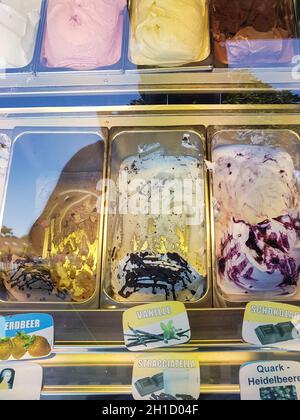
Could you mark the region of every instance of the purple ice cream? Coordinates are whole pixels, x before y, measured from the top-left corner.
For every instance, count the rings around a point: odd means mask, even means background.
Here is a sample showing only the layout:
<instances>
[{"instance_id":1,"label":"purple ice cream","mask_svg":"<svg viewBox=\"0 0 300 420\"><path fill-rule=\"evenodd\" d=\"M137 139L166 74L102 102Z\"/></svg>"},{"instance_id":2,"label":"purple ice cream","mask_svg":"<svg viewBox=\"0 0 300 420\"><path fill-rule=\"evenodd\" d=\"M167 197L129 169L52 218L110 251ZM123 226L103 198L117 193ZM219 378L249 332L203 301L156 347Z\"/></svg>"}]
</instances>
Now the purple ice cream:
<instances>
[{"instance_id":1,"label":"purple ice cream","mask_svg":"<svg viewBox=\"0 0 300 420\"><path fill-rule=\"evenodd\" d=\"M299 214L292 216L282 216L276 219L268 220L256 225L250 225L242 221L237 221L233 219L226 235L221 243L218 259L218 273L221 287L224 291L249 294L266 293L274 293L278 295L291 295L296 292L300 271L300 221Z\"/></svg>"}]
</instances>

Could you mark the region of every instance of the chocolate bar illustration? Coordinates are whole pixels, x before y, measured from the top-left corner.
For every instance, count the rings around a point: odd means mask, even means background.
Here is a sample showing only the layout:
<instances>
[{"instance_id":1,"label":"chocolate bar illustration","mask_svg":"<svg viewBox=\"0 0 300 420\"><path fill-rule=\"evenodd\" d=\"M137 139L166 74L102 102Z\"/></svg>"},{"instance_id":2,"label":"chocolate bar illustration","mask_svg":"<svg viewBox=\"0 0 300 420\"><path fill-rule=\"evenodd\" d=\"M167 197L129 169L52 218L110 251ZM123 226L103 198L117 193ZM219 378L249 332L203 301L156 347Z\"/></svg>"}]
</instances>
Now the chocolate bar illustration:
<instances>
[{"instance_id":1,"label":"chocolate bar illustration","mask_svg":"<svg viewBox=\"0 0 300 420\"><path fill-rule=\"evenodd\" d=\"M152 377L148 377L138 380L135 384L135 386L138 392L141 396L142 397L146 397L144 396L149 395L162 390L164 389L164 383L163 372Z\"/></svg>"},{"instance_id":2,"label":"chocolate bar illustration","mask_svg":"<svg viewBox=\"0 0 300 420\"><path fill-rule=\"evenodd\" d=\"M293 323L289 322L281 323L275 325L266 325L258 327L255 331L258 338L262 345L268 345L282 342L289 341L300 338L299 334Z\"/></svg>"}]
</instances>

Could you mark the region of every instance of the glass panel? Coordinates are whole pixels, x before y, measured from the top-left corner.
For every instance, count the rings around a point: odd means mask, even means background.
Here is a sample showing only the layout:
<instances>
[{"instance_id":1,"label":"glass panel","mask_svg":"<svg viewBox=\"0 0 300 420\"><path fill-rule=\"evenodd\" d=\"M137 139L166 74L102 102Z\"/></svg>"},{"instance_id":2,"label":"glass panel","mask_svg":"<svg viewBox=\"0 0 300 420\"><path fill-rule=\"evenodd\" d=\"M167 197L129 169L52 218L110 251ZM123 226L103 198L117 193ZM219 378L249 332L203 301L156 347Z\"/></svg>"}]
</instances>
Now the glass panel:
<instances>
[{"instance_id":1,"label":"glass panel","mask_svg":"<svg viewBox=\"0 0 300 420\"><path fill-rule=\"evenodd\" d=\"M34 129L15 132L3 217L1 244L1 275L4 287L3 300L22 302L90 302L98 289L97 265L99 260L100 198L97 193L97 185L102 177L104 161L104 140L97 132L81 130L63 130L51 129L39 130Z\"/></svg>"},{"instance_id":2,"label":"glass panel","mask_svg":"<svg viewBox=\"0 0 300 420\"><path fill-rule=\"evenodd\" d=\"M165 92L216 91L217 84L223 92L228 84L234 89L243 86L257 91L262 83L290 85L295 88L298 82L299 30L299 19L296 0L254 0L249 2L218 0L64 0L29 0L24 3L18 0L0 0L0 34L5 41L0 48L0 92L12 94L20 91L32 94L48 91L53 92L114 92L118 98L123 93Z\"/></svg>"},{"instance_id":3,"label":"glass panel","mask_svg":"<svg viewBox=\"0 0 300 420\"><path fill-rule=\"evenodd\" d=\"M295 359L298 354L246 347L242 340L243 307L248 299L288 301L299 306L299 175L300 161L298 113L294 108L278 112L273 106L263 107L263 116L251 107L244 109L200 106L175 108L162 107L89 109L79 111L50 109L38 114L33 108L18 114L17 110L0 115L0 189L1 211L0 260L0 315L22 310L27 311L48 310L55 319L56 345L53 357L40 361L45 368L44 397L50 394L64 395L73 394L95 395L104 394L129 396L132 367L135 355L127 351L123 345L122 316L124 309L144 302L178 300L186 303L193 339L183 347L169 350L197 353L201 368L202 390L205 395L239 394L238 378L240 365L256 360ZM223 236L227 235L237 248L244 241L239 257L246 261L247 273L234 284L227 273L236 263L228 257L224 265L222 258L225 251ZM245 229L234 237L230 232L233 223L239 224ZM253 288L249 274L254 266L257 277ZM182 187L187 185L187 195L178 194ZM259 267L264 264L271 267L269 272ZM219 185L227 187L218 192Z\"/></svg>"}]
</instances>

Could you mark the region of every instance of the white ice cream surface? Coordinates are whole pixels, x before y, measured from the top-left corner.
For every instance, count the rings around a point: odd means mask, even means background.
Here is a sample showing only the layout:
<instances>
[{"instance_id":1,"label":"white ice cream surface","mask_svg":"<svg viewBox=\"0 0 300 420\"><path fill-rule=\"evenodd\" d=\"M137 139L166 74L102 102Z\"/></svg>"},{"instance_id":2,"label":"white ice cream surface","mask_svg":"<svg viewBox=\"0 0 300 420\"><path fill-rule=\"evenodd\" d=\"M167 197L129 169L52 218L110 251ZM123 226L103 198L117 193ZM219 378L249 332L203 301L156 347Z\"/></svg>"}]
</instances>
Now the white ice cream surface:
<instances>
[{"instance_id":1,"label":"white ice cream surface","mask_svg":"<svg viewBox=\"0 0 300 420\"><path fill-rule=\"evenodd\" d=\"M213 178L214 196L217 202L215 207L221 212L215 216L225 221L234 216L237 220L241 219L251 224L257 224L265 220L288 214L290 210L296 208L299 193L296 174L292 158L288 153L279 148L248 145L218 146L213 153L214 173Z\"/></svg>"},{"instance_id":2,"label":"white ice cream surface","mask_svg":"<svg viewBox=\"0 0 300 420\"><path fill-rule=\"evenodd\" d=\"M26 66L32 62L36 38L37 29L40 17L41 0L28 0L24 1L18 0L0 0L0 38L5 41L0 43L0 68L4 69L17 68L21 68Z\"/></svg>"},{"instance_id":3,"label":"white ice cream surface","mask_svg":"<svg viewBox=\"0 0 300 420\"><path fill-rule=\"evenodd\" d=\"M113 229L113 247L115 251L111 267L112 286L117 298L143 301L168 299L191 300L199 288L203 294L206 271L206 247L204 219L204 188L203 169L201 160L190 156L167 155L163 149L159 149L153 152L133 156L125 160L121 165L119 174L126 174L126 183L123 190L119 193L121 207L125 208L129 201L139 203L138 209L129 206L128 212L115 217ZM130 255L137 256L146 253L148 258L155 258L158 269L165 259L174 264L170 259L181 259L178 269L177 279L173 278L173 285L165 285L154 290L150 285L152 279L147 287L136 273L136 283L142 283L143 287L134 287L131 278L131 286L124 293L120 292L124 285L130 263ZM189 278L183 278L179 271L185 266L189 267L190 273ZM184 188L184 194L177 194L185 179L192 182ZM174 186L169 189L163 190L170 183L174 182ZM199 189L198 197L195 188L196 184ZM165 204L170 200L170 206ZM133 263L133 272L136 268ZM166 192L165 196L162 191Z\"/></svg>"}]
</instances>

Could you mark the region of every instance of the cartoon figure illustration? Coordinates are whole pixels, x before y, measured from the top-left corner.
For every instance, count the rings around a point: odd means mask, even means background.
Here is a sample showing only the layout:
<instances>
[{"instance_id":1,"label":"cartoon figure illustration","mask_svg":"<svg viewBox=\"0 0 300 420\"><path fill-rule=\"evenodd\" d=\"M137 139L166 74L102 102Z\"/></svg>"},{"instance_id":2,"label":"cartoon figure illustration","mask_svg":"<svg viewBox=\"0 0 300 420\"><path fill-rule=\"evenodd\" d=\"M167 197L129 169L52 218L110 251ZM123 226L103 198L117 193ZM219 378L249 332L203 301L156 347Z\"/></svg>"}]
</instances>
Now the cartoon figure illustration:
<instances>
[{"instance_id":1,"label":"cartoon figure illustration","mask_svg":"<svg viewBox=\"0 0 300 420\"><path fill-rule=\"evenodd\" d=\"M15 376L15 371L12 369L4 369L0 374L0 391L11 390L13 389L14 380Z\"/></svg>"}]
</instances>

